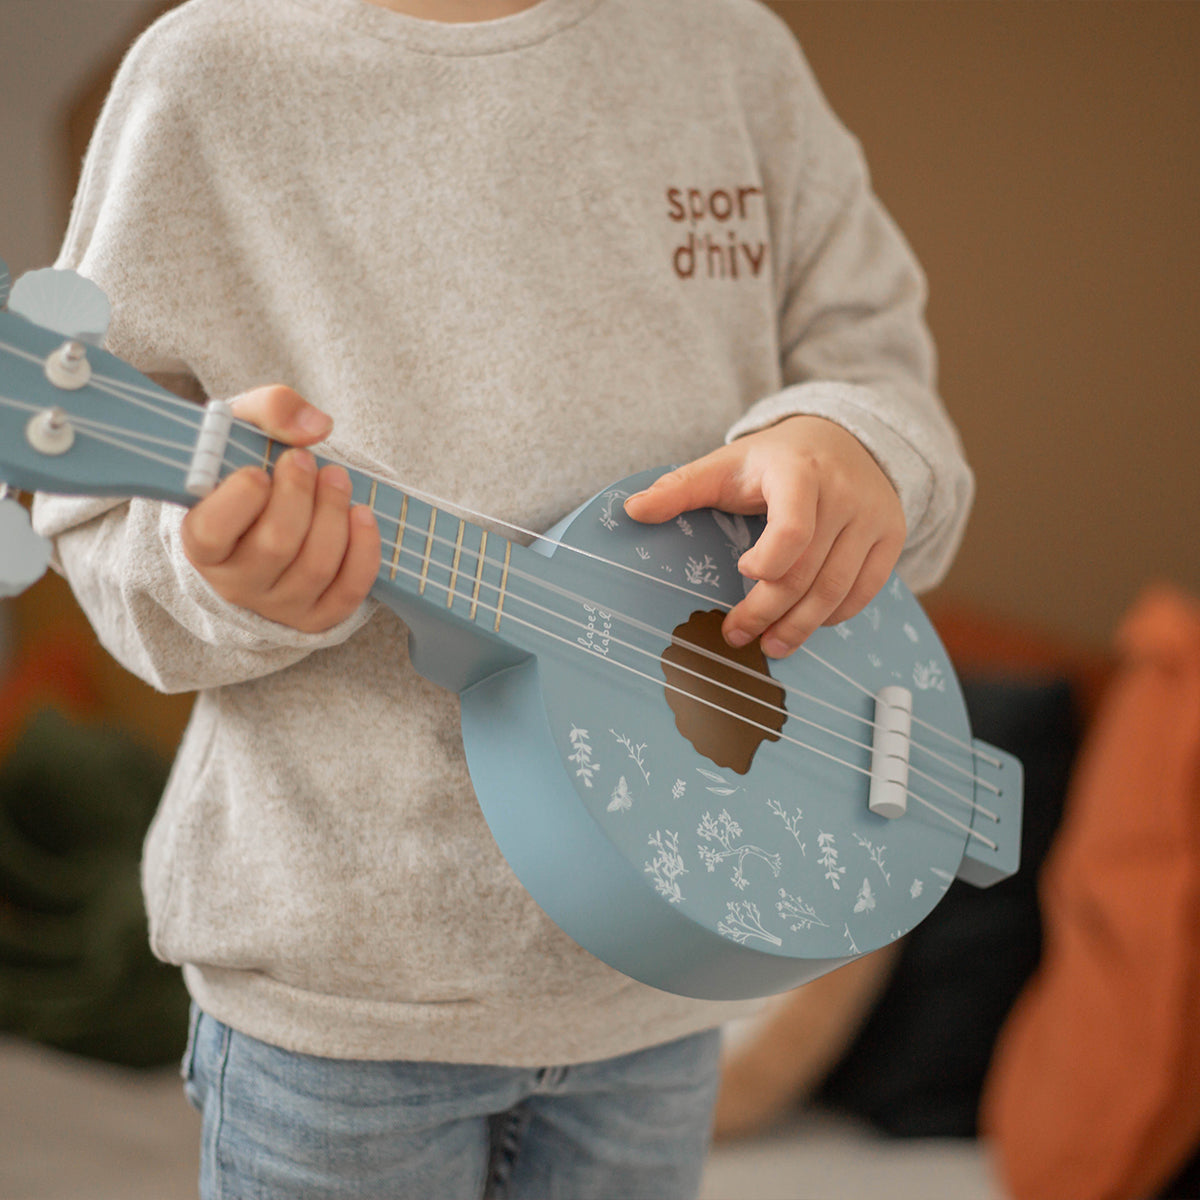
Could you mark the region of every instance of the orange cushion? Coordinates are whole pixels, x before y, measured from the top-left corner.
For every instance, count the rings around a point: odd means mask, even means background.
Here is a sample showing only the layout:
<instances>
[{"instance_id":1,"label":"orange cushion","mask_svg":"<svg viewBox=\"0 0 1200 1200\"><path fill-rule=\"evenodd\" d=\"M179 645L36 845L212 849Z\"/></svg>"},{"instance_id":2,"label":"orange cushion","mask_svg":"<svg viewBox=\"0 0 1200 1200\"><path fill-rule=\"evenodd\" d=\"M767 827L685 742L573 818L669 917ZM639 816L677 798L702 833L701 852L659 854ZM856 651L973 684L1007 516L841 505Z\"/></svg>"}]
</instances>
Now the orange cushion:
<instances>
[{"instance_id":1,"label":"orange cushion","mask_svg":"<svg viewBox=\"0 0 1200 1200\"><path fill-rule=\"evenodd\" d=\"M981 1120L992 1141L1001 1175L1015 1200L1126 1200L1151 1194L1171 1178L1200 1140L1200 602L1164 586L1145 593L1123 624L1117 640L1118 663L1073 777L1064 820L1039 884L1046 937L1041 965L1020 996L999 1038L984 1093Z\"/></svg>"}]
</instances>

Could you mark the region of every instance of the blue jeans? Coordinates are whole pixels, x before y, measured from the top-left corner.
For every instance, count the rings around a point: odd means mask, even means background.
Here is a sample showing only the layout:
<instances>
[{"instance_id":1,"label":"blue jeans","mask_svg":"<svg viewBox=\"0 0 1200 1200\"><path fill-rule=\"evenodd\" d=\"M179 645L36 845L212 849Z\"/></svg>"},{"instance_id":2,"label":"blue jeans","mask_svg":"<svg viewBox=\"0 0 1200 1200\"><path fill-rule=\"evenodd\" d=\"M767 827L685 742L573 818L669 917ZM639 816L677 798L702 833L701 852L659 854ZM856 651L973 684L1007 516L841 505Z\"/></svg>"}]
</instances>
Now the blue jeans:
<instances>
[{"instance_id":1,"label":"blue jeans","mask_svg":"<svg viewBox=\"0 0 1200 1200\"><path fill-rule=\"evenodd\" d=\"M715 1030L617 1058L579 1065L521 1068L396 1061L346 1061L291 1053L235 1031L195 1008L183 1071L188 1098L203 1115L200 1190L202 1200L620 1200L693 1200L699 1189L717 1083L718 1035Z\"/></svg>"}]
</instances>

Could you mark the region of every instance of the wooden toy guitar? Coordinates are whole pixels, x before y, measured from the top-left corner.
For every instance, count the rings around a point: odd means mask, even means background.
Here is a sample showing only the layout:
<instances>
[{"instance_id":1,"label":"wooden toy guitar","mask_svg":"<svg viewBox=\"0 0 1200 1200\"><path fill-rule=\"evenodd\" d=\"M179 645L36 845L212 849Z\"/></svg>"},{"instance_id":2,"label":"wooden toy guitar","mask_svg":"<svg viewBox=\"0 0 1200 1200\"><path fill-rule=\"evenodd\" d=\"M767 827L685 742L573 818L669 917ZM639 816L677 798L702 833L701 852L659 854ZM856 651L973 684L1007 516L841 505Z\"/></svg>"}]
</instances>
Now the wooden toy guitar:
<instances>
[{"instance_id":1,"label":"wooden toy guitar","mask_svg":"<svg viewBox=\"0 0 1200 1200\"><path fill-rule=\"evenodd\" d=\"M745 594L735 563L761 530L761 522L702 509L660 526L637 525L624 515L621 501L657 476L648 471L608 487L529 547L501 537L430 498L351 469L355 500L373 507L385 547L374 594L407 622L416 669L461 695L463 737L473 784L496 841L523 884L554 921L589 951L635 979L681 994L722 999L767 995L797 985L904 934L928 914L956 876L983 887L1017 870L1023 774L1016 758L972 738L962 695L942 645L915 599L895 576L863 612L839 626L821 629L792 657L768 662L755 647L733 652L719 637L720 618ZM9 311L0 312L0 476L18 488L55 492L145 496L187 505L241 465L271 464L282 448L214 402L202 410L162 389L93 343L102 303L70 272L38 272L17 282ZM47 309L36 298L73 291L80 297Z\"/></svg>"}]
</instances>

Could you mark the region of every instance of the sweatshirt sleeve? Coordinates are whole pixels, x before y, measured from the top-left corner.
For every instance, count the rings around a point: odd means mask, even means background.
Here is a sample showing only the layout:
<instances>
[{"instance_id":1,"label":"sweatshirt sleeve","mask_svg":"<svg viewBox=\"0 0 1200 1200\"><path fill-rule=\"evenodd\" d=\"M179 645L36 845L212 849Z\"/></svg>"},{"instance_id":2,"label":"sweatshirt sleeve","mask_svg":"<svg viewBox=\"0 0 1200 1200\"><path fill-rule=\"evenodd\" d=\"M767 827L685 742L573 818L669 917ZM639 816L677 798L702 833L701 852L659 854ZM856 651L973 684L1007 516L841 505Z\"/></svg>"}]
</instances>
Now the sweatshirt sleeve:
<instances>
[{"instance_id":1,"label":"sweatshirt sleeve","mask_svg":"<svg viewBox=\"0 0 1200 1200\"><path fill-rule=\"evenodd\" d=\"M727 442L793 415L810 414L832 419L853 433L874 456L899 493L909 533L897 570L915 592L931 587L942 579L961 541L974 494L974 481L956 432L937 393L935 351L924 318L927 284L913 253L871 189L868 171L859 145L834 116L789 33L789 106L768 95L761 101L779 110L763 136L782 142L771 214L777 273L782 390L755 402L727 433Z\"/></svg>"},{"instance_id":2,"label":"sweatshirt sleeve","mask_svg":"<svg viewBox=\"0 0 1200 1200\"><path fill-rule=\"evenodd\" d=\"M125 58L92 138L57 267L73 268L102 287L114 308L105 346L149 376L190 381L187 390L203 392L202 372L194 365L205 337L220 337L222 319L206 296L203 277L206 247L217 253L219 208L205 192L202 147L192 135L186 83L172 87L170 16L143 35ZM370 618L377 604L369 599L347 620L321 634L305 634L225 602L197 573L183 553L179 535L184 509L157 501L100 499L39 495L34 501L34 528L54 542L53 564L67 579L101 641L122 665L161 691L187 691L244 681L285 668L310 652L341 643Z\"/></svg>"}]
</instances>

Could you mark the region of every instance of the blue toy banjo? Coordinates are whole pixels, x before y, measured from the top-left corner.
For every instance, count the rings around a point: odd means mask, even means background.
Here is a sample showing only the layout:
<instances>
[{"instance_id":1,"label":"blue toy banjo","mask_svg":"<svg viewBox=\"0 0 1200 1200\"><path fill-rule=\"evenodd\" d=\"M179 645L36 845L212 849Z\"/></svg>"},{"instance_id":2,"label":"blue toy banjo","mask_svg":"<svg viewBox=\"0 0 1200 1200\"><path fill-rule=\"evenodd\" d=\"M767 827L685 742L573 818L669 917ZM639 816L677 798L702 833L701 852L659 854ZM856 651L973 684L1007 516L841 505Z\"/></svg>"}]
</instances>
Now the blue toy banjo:
<instances>
[{"instance_id":1,"label":"blue toy banjo","mask_svg":"<svg viewBox=\"0 0 1200 1200\"><path fill-rule=\"evenodd\" d=\"M522 883L556 923L591 953L647 985L717 1000L766 995L798 985L903 935L930 913L955 878L986 887L1018 869L1023 771L1014 757L973 737L958 681L930 621L897 576L852 620L818 631L791 657L768 662L756 645L733 651L718 634L722 617L745 593L735 563L762 529L761 521L704 509L655 527L628 520L621 503L661 473L647 471L608 487L530 545L499 536L448 503L351 469L355 502L371 505L385 545L374 593L407 623L415 668L461 696L462 730L472 782L497 843ZM232 416L223 401L201 408L172 395L100 347L109 311L100 290L67 271L37 271L18 279L0 319L0 476L15 488L77 494L141 495L187 506L245 464L271 466L284 447ZM29 528L25 510L11 499L0 503L0 594L27 586L44 571L48 552ZM0 263L0 304L9 282Z\"/></svg>"}]
</instances>

